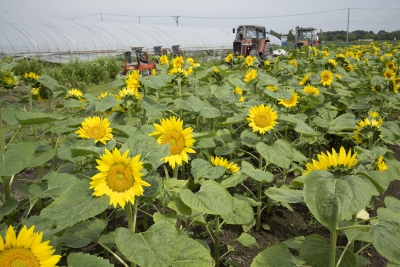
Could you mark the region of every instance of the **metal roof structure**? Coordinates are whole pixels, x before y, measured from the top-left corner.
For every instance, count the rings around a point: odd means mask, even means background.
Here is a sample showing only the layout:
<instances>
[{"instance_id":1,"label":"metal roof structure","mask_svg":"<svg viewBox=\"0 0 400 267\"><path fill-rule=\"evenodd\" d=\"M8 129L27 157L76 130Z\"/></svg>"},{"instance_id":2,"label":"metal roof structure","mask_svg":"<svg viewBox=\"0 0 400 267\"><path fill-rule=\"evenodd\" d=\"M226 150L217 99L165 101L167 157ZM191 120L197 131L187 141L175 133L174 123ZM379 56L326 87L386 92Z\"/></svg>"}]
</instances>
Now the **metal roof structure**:
<instances>
[{"instance_id":1,"label":"metal roof structure","mask_svg":"<svg viewBox=\"0 0 400 267\"><path fill-rule=\"evenodd\" d=\"M235 35L230 28L207 28L185 27L156 26L137 24L132 24L56 19L19 16L7 14L0 14L0 57L9 56L17 59L35 57L42 61L65 63L74 58L78 58L82 60L91 60L99 56L115 56L131 51L132 47L143 47L143 50L151 54L154 46L161 46L165 48L170 48L175 45L180 45L180 49L185 51L202 50L212 50L231 49ZM281 45L280 40L274 36L268 35L273 44Z\"/></svg>"}]
</instances>

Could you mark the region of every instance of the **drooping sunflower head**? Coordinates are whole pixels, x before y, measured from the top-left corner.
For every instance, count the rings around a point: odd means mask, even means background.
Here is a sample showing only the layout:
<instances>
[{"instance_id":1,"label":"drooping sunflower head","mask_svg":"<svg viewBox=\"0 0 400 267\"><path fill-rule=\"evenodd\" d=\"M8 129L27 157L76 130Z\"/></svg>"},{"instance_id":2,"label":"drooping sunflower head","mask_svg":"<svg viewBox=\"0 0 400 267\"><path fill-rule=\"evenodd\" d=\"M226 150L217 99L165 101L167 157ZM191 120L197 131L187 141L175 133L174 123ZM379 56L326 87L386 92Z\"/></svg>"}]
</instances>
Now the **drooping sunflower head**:
<instances>
[{"instance_id":1,"label":"drooping sunflower head","mask_svg":"<svg viewBox=\"0 0 400 267\"><path fill-rule=\"evenodd\" d=\"M192 129L191 127L183 128L183 121L179 118L177 118L172 116L168 119L161 119L160 124L154 123L155 131L148 135L157 137L157 142L162 145L169 144L170 148L170 155L161 159L168 163L174 170L176 164L182 166L183 162L188 163L188 153L196 153L191 147L195 143L195 139L193 139Z\"/></svg>"},{"instance_id":2,"label":"drooping sunflower head","mask_svg":"<svg viewBox=\"0 0 400 267\"><path fill-rule=\"evenodd\" d=\"M320 92L317 87L315 87L311 85L308 85L304 87L303 90L307 95L312 95L314 96L319 94Z\"/></svg>"},{"instance_id":3,"label":"drooping sunflower head","mask_svg":"<svg viewBox=\"0 0 400 267\"><path fill-rule=\"evenodd\" d=\"M71 99L80 100L80 102L83 98L83 92L78 89L74 88L73 88L69 90L68 91L65 97L66 99L70 98Z\"/></svg>"},{"instance_id":4,"label":"drooping sunflower head","mask_svg":"<svg viewBox=\"0 0 400 267\"><path fill-rule=\"evenodd\" d=\"M326 69L330 69L330 70L335 68L337 65L337 63L335 59L329 59L325 62L324 66Z\"/></svg>"},{"instance_id":5,"label":"drooping sunflower head","mask_svg":"<svg viewBox=\"0 0 400 267\"><path fill-rule=\"evenodd\" d=\"M325 86L330 86L328 85L332 84L333 80L333 76L332 72L328 70L325 70L320 74L321 78L321 83Z\"/></svg>"},{"instance_id":6,"label":"drooping sunflower head","mask_svg":"<svg viewBox=\"0 0 400 267\"><path fill-rule=\"evenodd\" d=\"M131 107L141 99L141 95L139 91L136 89L132 87L128 88L129 87L125 87L120 90L119 91L117 96L116 97L117 100L120 101L120 108L123 112L124 111L129 107L127 106L131 106Z\"/></svg>"},{"instance_id":7,"label":"drooping sunflower head","mask_svg":"<svg viewBox=\"0 0 400 267\"><path fill-rule=\"evenodd\" d=\"M61 257L60 255L54 255L55 249L49 245L50 240L42 242L43 232L34 232L34 226L30 227L29 229L24 225L17 236L13 227L14 226L9 226L5 236L5 241L1 235L0 238L0 266L5 267L39 267L37 266L46 267L53 267L58 263Z\"/></svg>"},{"instance_id":8,"label":"drooping sunflower head","mask_svg":"<svg viewBox=\"0 0 400 267\"><path fill-rule=\"evenodd\" d=\"M231 173L237 173L240 169L240 168L237 164L233 162L230 162L226 159L227 158L215 156L217 157L210 156L211 163L215 166L220 166L224 167Z\"/></svg>"},{"instance_id":9,"label":"drooping sunflower head","mask_svg":"<svg viewBox=\"0 0 400 267\"><path fill-rule=\"evenodd\" d=\"M6 70L0 69L0 87L2 87L6 89L11 89L15 88L18 84L19 83L18 79L19 78L14 75L14 72Z\"/></svg>"},{"instance_id":10,"label":"drooping sunflower head","mask_svg":"<svg viewBox=\"0 0 400 267\"><path fill-rule=\"evenodd\" d=\"M359 144L365 147L371 142L373 143L377 141L381 136L381 131L380 127L383 123L384 122L382 118L380 117L378 112L374 111L370 111L365 119L360 120L356 125L355 128L356 128L353 133L353 138L357 144Z\"/></svg>"},{"instance_id":11,"label":"drooping sunflower head","mask_svg":"<svg viewBox=\"0 0 400 267\"><path fill-rule=\"evenodd\" d=\"M286 107L287 108L291 108L296 106L298 102L298 94L292 90L292 95L290 99L278 99L278 104L280 104Z\"/></svg>"},{"instance_id":12,"label":"drooping sunflower head","mask_svg":"<svg viewBox=\"0 0 400 267\"><path fill-rule=\"evenodd\" d=\"M149 186L151 185L142 179L142 174L143 164L140 160L140 154L132 158L128 156L130 150L126 150L123 154L115 147L111 152L105 148L105 154L95 161L97 162L97 169L100 171L91 178L90 189L94 189L93 196L101 196L106 195L110 197L110 205L112 205L116 208L118 203L123 209L128 202L134 205L135 196L142 196L144 192L143 186Z\"/></svg>"},{"instance_id":13,"label":"drooping sunflower head","mask_svg":"<svg viewBox=\"0 0 400 267\"><path fill-rule=\"evenodd\" d=\"M25 80L29 82L36 82L38 78L39 80L40 76L33 72L28 72L30 73L24 73L23 77L24 79Z\"/></svg>"},{"instance_id":14,"label":"drooping sunflower head","mask_svg":"<svg viewBox=\"0 0 400 267\"><path fill-rule=\"evenodd\" d=\"M52 91L46 87L42 86L44 85L39 85L38 87L32 88L32 95L36 96L39 101L42 102L48 101L51 97L52 95Z\"/></svg>"},{"instance_id":15,"label":"drooping sunflower head","mask_svg":"<svg viewBox=\"0 0 400 267\"><path fill-rule=\"evenodd\" d=\"M255 69L250 69L252 70L248 70L246 74L245 73L244 81L247 82L248 82L256 78L257 78L257 70Z\"/></svg>"},{"instance_id":16,"label":"drooping sunflower head","mask_svg":"<svg viewBox=\"0 0 400 267\"><path fill-rule=\"evenodd\" d=\"M303 173L303 175L307 175L309 173L314 170L326 170L331 172L334 174L338 174L340 175L350 173L352 169L359 161L357 157L357 153L351 154L351 148L347 154L344 147L340 147L339 153L336 152L334 148L332 148L332 153L328 152L319 154L317 156L318 160L313 159L311 163L306 163L306 169Z\"/></svg>"},{"instance_id":17,"label":"drooping sunflower head","mask_svg":"<svg viewBox=\"0 0 400 267\"><path fill-rule=\"evenodd\" d=\"M93 116L95 117L89 117L84 120L81 124L81 126L75 133L81 138L88 139L93 138L95 141L95 143L100 142L104 144L105 145L107 141L113 139L112 130L113 129L109 127L110 125L110 121L106 118L101 118L97 116Z\"/></svg>"},{"instance_id":18,"label":"drooping sunflower head","mask_svg":"<svg viewBox=\"0 0 400 267\"><path fill-rule=\"evenodd\" d=\"M299 83L299 85L304 85L308 83L311 76L311 73L309 73L305 75Z\"/></svg>"},{"instance_id":19,"label":"drooping sunflower head","mask_svg":"<svg viewBox=\"0 0 400 267\"><path fill-rule=\"evenodd\" d=\"M383 171L387 170L387 166L384 161L383 158L383 156L380 156L380 158L379 156L375 165L376 170Z\"/></svg>"},{"instance_id":20,"label":"drooping sunflower head","mask_svg":"<svg viewBox=\"0 0 400 267\"><path fill-rule=\"evenodd\" d=\"M231 62L233 58L233 54L231 53L229 53L225 58L224 60L226 60L224 61L228 63Z\"/></svg>"},{"instance_id":21,"label":"drooping sunflower head","mask_svg":"<svg viewBox=\"0 0 400 267\"><path fill-rule=\"evenodd\" d=\"M260 105L252 107L249 112L247 120L250 122L248 126L252 127L253 131L254 132L258 131L261 135L271 130L278 124L277 120L278 116L277 111L276 111L270 106L266 106L263 104Z\"/></svg>"}]
</instances>

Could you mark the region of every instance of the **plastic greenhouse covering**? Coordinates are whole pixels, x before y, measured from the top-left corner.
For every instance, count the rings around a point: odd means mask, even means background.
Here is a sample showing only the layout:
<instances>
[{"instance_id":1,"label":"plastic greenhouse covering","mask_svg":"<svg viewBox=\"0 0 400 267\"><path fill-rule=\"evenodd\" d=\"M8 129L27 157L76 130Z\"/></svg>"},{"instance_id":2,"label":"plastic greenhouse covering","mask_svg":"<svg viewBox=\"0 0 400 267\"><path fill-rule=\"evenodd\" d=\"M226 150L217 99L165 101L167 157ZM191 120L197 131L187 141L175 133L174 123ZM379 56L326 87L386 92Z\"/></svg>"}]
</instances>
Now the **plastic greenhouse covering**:
<instances>
[{"instance_id":1,"label":"plastic greenhouse covering","mask_svg":"<svg viewBox=\"0 0 400 267\"><path fill-rule=\"evenodd\" d=\"M179 49L184 51L205 50L216 50L231 49L235 35L232 32L232 28L209 28L154 26L138 24L130 24L57 19L18 16L7 14L0 14L0 57L8 56L18 59L35 57L42 61L65 63L76 57L82 60L91 60L99 56L116 56L132 50L132 47L142 47L145 52L152 54L154 46L162 46L162 48L170 48L175 45L179 45ZM272 43L280 45L280 40L274 36L268 35Z\"/></svg>"}]
</instances>

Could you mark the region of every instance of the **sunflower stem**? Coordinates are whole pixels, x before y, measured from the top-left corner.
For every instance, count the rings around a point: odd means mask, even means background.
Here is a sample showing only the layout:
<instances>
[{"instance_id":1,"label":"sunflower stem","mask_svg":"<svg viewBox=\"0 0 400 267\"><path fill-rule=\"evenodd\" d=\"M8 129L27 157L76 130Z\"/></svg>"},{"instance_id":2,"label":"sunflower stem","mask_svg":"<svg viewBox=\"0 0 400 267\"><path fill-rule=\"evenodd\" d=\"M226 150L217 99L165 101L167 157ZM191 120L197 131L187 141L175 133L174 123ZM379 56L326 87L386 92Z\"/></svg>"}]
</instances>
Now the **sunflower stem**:
<instances>
[{"instance_id":1,"label":"sunflower stem","mask_svg":"<svg viewBox=\"0 0 400 267\"><path fill-rule=\"evenodd\" d=\"M334 230L330 231L330 254L329 267L335 267L336 259L336 251L337 233L337 229L335 228Z\"/></svg>"},{"instance_id":2,"label":"sunflower stem","mask_svg":"<svg viewBox=\"0 0 400 267\"><path fill-rule=\"evenodd\" d=\"M105 249L104 248L103 254L104 252L104 258L109 259L109 251ZM104 220L105 221L107 216L106 215L105 211L104 210L101 214L102 220ZM107 233L107 228L106 228L103 230L103 234L106 235Z\"/></svg>"},{"instance_id":3,"label":"sunflower stem","mask_svg":"<svg viewBox=\"0 0 400 267\"><path fill-rule=\"evenodd\" d=\"M11 200L11 188L10 181L8 176L3 176L2 178L5 196L5 201ZM4 156L5 152L5 143L3 125L1 111L2 113L1 107L0 109L0 150L2 155ZM7 217L7 221L9 225L12 225L13 223L13 217L14 216L10 215Z\"/></svg>"},{"instance_id":4,"label":"sunflower stem","mask_svg":"<svg viewBox=\"0 0 400 267\"><path fill-rule=\"evenodd\" d=\"M176 166L173 168L173 178L178 179L178 169L179 169L178 165L174 165Z\"/></svg>"},{"instance_id":5,"label":"sunflower stem","mask_svg":"<svg viewBox=\"0 0 400 267\"><path fill-rule=\"evenodd\" d=\"M133 221L132 204L129 202L127 202L126 205L126 215L128 223L128 229L133 230L131 231L135 232L133 225L134 224Z\"/></svg>"},{"instance_id":6,"label":"sunflower stem","mask_svg":"<svg viewBox=\"0 0 400 267\"><path fill-rule=\"evenodd\" d=\"M354 250L354 239L350 242L349 246L349 250L353 252ZM351 222L354 226L355 225L357 216L357 214L353 214L352 217Z\"/></svg>"},{"instance_id":7,"label":"sunflower stem","mask_svg":"<svg viewBox=\"0 0 400 267\"><path fill-rule=\"evenodd\" d=\"M261 205L259 205L257 206L256 217L256 231L258 231L260 230L261 220ZM261 198L262 184L259 180L257 183L257 202L261 202ZM259 169L262 170L263 160L262 156L263 155L259 154ZM263 142L263 135L261 135L261 142Z\"/></svg>"},{"instance_id":8,"label":"sunflower stem","mask_svg":"<svg viewBox=\"0 0 400 267\"><path fill-rule=\"evenodd\" d=\"M220 226L219 215L216 215L215 220L214 240L215 252L215 266L218 267L220 266L219 260L220 262L219 247L219 240Z\"/></svg>"}]
</instances>

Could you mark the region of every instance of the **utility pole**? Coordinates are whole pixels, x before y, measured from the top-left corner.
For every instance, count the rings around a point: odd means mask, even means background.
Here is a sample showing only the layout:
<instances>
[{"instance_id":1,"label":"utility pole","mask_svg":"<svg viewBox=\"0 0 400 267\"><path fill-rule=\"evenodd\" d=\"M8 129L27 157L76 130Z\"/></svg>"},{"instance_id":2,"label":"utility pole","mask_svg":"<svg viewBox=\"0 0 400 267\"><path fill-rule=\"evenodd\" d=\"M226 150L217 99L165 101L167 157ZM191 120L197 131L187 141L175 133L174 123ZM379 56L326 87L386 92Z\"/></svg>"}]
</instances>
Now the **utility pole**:
<instances>
[{"instance_id":1,"label":"utility pole","mask_svg":"<svg viewBox=\"0 0 400 267\"><path fill-rule=\"evenodd\" d=\"M347 30L346 43L348 43L348 39L349 29L349 22L350 12L350 8L348 8L348 15Z\"/></svg>"},{"instance_id":2,"label":"utility pole","mask_svg":"<svg viewBox=\"0 0 400 267\"><path fill-rule=\"evenodd\" d=\"M177 25L178 28L179 26L179 17L181 16L175 16L175 20Z\"/></svg>"}]
</instances>

